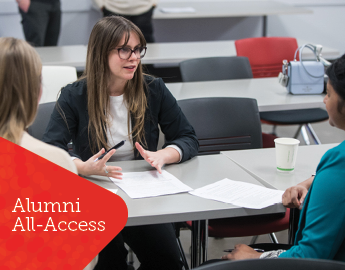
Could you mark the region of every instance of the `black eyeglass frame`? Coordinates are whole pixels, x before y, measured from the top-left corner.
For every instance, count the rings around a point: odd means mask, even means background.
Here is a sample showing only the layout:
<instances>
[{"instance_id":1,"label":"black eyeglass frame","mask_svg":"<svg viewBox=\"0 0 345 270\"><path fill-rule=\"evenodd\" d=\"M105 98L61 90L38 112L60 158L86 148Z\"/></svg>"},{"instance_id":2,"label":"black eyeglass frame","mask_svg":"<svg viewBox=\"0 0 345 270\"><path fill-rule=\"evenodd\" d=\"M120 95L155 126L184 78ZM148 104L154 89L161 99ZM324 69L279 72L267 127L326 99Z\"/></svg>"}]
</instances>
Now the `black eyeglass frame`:
<instances>
[{"instance_id":1,"label":"black eyeglass frame","mask_svg":"<svg viewBox=\"0 0 345 270\"><path fill-rule=\"evenodd\" d=\"M140 53L140 57L138 58L137 56L137 59L142 59L146 54L147 48L146 46L142 46L134 48L134 50L130 49L132 48L126 47L121 47L116 49L118 52L119 58L123 60L127 60L131 57L133 53L136 55L135 52L136 50L141 48L142 49L143 49L144 53L141 57L142 50L141 52ZM130 54L129 54L128 58L121 58L120 55L120 50L123 50L121 49L126 49L130 50Z\"/></svg>"}]
</instances>

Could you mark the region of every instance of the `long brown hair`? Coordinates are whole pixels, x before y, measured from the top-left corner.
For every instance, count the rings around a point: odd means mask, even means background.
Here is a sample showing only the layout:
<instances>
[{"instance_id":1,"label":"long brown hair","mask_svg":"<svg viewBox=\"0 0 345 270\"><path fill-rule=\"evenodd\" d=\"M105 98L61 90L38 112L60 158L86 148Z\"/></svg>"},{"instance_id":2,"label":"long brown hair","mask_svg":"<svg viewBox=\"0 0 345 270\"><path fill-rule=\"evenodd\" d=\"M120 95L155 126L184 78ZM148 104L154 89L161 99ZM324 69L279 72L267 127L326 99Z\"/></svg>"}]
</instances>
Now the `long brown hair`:
<instances>
[{"instance_id":1,"label":"long brown hair","mask_svg":"<svg viewBox=\"0 0 345 270\"><path fill-rule=\"evenodd\" d=\"M108 59L110 52L118 46L122 38L125 36L125 44L120 45L126 45L130 37L130 33L135 33L139 38L141 46L146 46L145 38L139 28L130 21L120 16L113 16L103 18L96 23L91 33L88 44L86 64L86 68L81 79L86 78L87 86L89 125L88 130L89 136L90 148L93 154L103 147L107 146L106 131L108 126L109 98L108 88L111 72L109 68ZM144 80L141 62L140 62L135 73L133 78L126 83L124 94L124 99L127 104L128 110L128 116L133 118L135 123L131 134L133 140L146 145L144 134L144 118L147 105L147 101L144 89ZM131 129L128 124L128 131Z\"/></svg>"},{"instance_id":2,"label":"long brown hair","mask_svg":"<svg viewBox=\"0 0 345 270\"><path fill-rule=\"evenodd\" d=\"M25 41L9 37L0 38L0 128L0 136L19 145L24 129L34 121L36 115L41 85L41 74L42 66L40 58L34 48Z\"/></svg>"}]
</instances>

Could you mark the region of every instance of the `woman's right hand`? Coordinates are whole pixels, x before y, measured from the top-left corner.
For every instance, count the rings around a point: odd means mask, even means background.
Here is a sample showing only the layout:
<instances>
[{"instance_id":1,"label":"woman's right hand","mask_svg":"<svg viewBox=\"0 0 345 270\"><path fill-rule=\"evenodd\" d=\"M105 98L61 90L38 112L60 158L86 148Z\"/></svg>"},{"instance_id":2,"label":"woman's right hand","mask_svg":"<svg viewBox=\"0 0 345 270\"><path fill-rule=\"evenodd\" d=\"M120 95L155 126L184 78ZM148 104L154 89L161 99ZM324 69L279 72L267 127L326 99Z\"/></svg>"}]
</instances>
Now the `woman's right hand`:
<instances>
[{"instance_id":1,"label":"woman's right hand","mask_svg":"<svg viewBox=\"0 0 345 270\"><path fill-rule=\"evenodd\" d=\"M308 189L303 186L299 185L297 185L287 189L282 196L282 201L284 206L290 208L301 208L303 204L305 198L308 191Z\"/></svg>"},{"instance_id":2,"label":"woman's right hand","mask_svg":"<svg viewBox=\"0 0 345 270\"><path fill-rule=\"evenodd\" d=\"M107 166L106 163L115 152L117 150L113 149L108 153L101 159L96 161L94 161L106 151L103 147L99 152L84 162L79 159L75 159L74 161L77 167L78 171L78 173L86 176L93 175L98 175L110 177L118 179L122 179L121 167L115 166Z\"/></svg>"},{"instance_id":3,"label":"woman's right hand","mask_svg":"<svg viewBox=\"0 0 345 270\"><path fill-rule=\"evenodd\" d=\"M312 183L313 183L314 178L314 174L313 176L295 186L291 187L286 190L282 196L282 202L285 207L292 208L297 208L301 209L303 205L304 200Z\"/></svg>"},{"instance_id":4,"label":"woman's right hand","mask_svg":"<svg viewBox=\"0 0 345 270\"><path fill-rule=\"evenodd\" d=\"M31 2L31 0L17 0L18 6L24 13L27 13L29 9Z\"/></svg>"}]
</instances>

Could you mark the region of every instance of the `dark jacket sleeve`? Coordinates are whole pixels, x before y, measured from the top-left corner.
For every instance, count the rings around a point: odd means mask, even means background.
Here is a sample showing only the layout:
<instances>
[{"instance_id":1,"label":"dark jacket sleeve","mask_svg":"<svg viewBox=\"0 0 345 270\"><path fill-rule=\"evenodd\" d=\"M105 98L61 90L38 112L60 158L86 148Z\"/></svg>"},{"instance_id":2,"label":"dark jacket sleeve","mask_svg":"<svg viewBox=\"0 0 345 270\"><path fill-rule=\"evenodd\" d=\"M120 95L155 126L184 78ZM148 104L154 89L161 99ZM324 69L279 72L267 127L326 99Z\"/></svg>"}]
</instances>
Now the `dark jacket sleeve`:
<instances>
[{"instance_id":1,"label":"dark jacket sleeve","mask_svg":"<svg viewBox=\"0 0 345 270\"><path fill-rule=\"evenodd\" d=\"M161 79L152 79L150 76L147 89L148 106L145 118L145 137L150 151L157 151L158 133L159 135L158 124L165 135L166 143L163 147L170 144L177 145L182 151L182 162L195 156L198 151L198 142L193 128L189 123L179 107L176 101ZM88 138L88 128L87 93L85 81L78 81L63 88L55 109L54 110L43 138L45 142L59 147L67 151L67 145L72 139L73 145L73 152L69 155L77 157L84 161L92 156ZM142 159L135 149L136 155L136 159Z\"/></svg>"},{"instance_id":2,"label":"dark jacket sleeve","mask_svg":"<svg viewBox=\"0 0 345 270\"><path fill-rule=\"evenodd\" d=\"M86 83L81 81L68 85L61 90L61 93L53 112L44 135L43 141L49 144L54 145L68 151L68 147L67 144L72 141L73 143L73 152L68 153L72 156L85 160L90 157L88 138L87 134L88 118L86 103Z\"/></svg>"},{"instance_id":3,"label":"dark jacket sleeve","mask_svg":"<svg viewBox=\"0 0 345 270\"><path fill-rule=\"evenodd\" d=\"M182 158L181 163L197 155L199 144L195 132L178 105L176 100L161 79L155 79L151 86L149 85L151 89L150 93L149 102L151 106L150 110L154 111L153 115L157 116L157 120L160 127L165 136L165 143L162 148L172 144L178 146L182 151Z\"/></svg>"}]
</instances>

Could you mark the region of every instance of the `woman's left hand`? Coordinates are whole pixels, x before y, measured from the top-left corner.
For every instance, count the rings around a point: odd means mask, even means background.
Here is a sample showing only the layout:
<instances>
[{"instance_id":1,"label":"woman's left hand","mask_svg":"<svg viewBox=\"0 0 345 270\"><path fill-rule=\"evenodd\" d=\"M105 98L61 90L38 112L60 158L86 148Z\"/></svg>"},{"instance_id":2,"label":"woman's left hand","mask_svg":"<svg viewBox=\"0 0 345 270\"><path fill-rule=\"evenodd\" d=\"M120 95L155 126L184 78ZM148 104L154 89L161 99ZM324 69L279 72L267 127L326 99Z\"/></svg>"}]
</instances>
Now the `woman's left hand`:
<instances>
[{"instance_id":1,"label":"woman's left hand","mask_svg":"<svg viewBox=\"0 0 345 270\"><path fill-rule=\"evenodd\" d=\"M161 169L166 162L165 161L165 155L161 151L153 152L146 150L137 142L136 141L135 145L140 154L151 166L156 168L159 173L163 173Z\"/></svg>"},{"instance_id":2,"label":"woman's left hand","mask_svg":"<svg viewBox=\"0 0 345 270\"><path fill-rule=\"evenodd\" d=\"M258 259L262 253L256 251L252 248L244 244L237 244L232 252L231 252L226 255L222 256L222 259L227 260L235 260L254 259Z\"/></svg>"}]
</instances>

